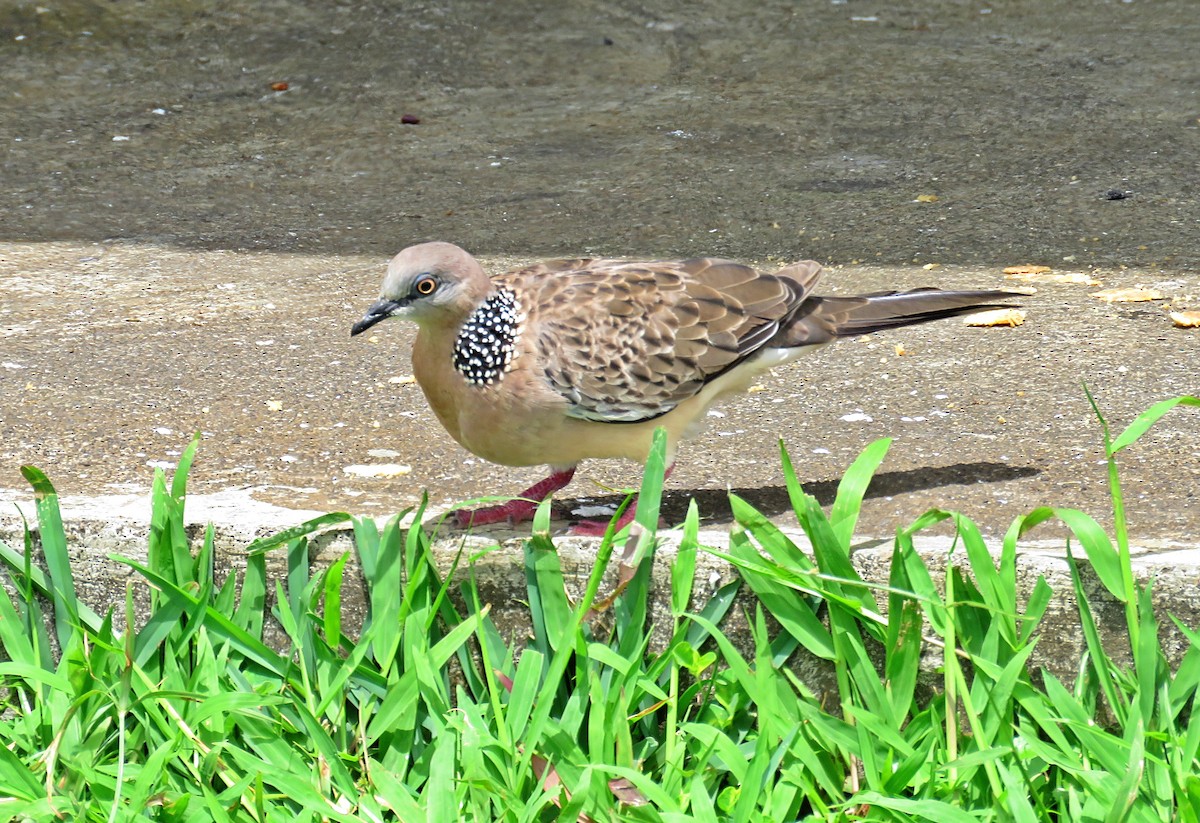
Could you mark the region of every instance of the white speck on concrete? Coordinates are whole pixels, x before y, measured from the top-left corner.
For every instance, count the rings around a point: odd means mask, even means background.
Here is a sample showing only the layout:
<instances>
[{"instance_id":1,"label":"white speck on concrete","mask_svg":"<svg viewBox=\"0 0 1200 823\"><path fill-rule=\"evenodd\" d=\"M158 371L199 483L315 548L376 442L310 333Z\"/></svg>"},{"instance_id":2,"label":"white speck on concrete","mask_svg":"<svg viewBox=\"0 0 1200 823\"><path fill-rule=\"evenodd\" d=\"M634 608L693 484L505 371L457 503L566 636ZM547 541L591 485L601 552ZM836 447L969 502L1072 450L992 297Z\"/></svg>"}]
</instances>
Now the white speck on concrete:
<instances>
[{"instance_id":1,"label":"white speck on concrete","mask_svg":"<svg viewBox=\"0 0 1200 823\"><path fill-rule=\"evenodd\" d=\"M572 509L571 513L576 516L588 518L611 517L616 511L616 507L608 505L591 505L587 506L580 506Z\"/></svg>"},{"instance_id":2,"label":"white speck on concrete","mask_svg":"<svg viewBox=\"0 0 1200 823\"><path fill-rule=\"evenodd\" d=\"M390 463L368 465L360 464L350 465L343 468L343 473L353 476L365 478L388 478L406 475L412 471L411 466L402 464Z\"/></svg>"}]
</instances>

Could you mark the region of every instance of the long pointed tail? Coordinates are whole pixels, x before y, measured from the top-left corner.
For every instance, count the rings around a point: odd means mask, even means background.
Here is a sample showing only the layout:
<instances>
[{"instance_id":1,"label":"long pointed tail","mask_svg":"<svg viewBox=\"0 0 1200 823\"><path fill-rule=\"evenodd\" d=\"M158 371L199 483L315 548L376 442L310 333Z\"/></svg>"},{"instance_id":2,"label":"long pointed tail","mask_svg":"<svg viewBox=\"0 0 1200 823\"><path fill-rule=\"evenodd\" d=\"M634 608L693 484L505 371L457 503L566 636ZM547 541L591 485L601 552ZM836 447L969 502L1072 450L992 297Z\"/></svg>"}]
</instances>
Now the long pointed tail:
<instances>
[{"instance_id":1,"label":"long pointed tail","mask_svg":"<svg viewBox=\"0 0 1200 823\"><path fill-rule=\"evenodd\" d=\"M801 311L767 346L784 348L823 343L838 337L854 336L997 308L1011 308L1014 304L993 302L1025 295L1002 290L945 291L933 287L899 292L882 292L850 297L811 296L805 301Z\"/></svg>"},{"instance_id":2,"label":"long pointed tail","mask_svg":"<svg viewBox=\"0 0 1200 823\"><path fill-rule=\"evenodd\" d=\"M1011 304L996 303L992 301L1016 297L1017 293L1000 290L946 291L933 288L922 288L901 292L885 292L863 295L851 298L821 298L823 306L818 310L834 321L836 336L859 335L997 308L1009 308Z\"/></svg>"}]
</instances>

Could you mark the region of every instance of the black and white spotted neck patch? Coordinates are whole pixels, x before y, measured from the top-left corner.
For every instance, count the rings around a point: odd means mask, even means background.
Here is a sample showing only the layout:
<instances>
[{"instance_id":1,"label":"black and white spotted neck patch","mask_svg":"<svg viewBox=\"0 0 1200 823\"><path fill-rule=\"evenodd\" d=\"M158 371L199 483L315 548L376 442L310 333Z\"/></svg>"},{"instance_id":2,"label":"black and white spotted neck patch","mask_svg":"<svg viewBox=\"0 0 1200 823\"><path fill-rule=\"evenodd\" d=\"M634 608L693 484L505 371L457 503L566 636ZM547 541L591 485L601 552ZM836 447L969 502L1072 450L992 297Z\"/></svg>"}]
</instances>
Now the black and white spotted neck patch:
<instances>
[{"instance_id":1,"label":"black and white spotted neck patch","mask_svg":"<svg viewBox=\"0 0 1200 823\"><path fill-rule=\"evenodd\" d=\"M454 367L470 384L480 386L493 384L503 377L515 357L522 324L524 317L515 293L507 289L500 289L486 299L464 323L455 342L453 351Z\"/></svg>"}]
</instances>

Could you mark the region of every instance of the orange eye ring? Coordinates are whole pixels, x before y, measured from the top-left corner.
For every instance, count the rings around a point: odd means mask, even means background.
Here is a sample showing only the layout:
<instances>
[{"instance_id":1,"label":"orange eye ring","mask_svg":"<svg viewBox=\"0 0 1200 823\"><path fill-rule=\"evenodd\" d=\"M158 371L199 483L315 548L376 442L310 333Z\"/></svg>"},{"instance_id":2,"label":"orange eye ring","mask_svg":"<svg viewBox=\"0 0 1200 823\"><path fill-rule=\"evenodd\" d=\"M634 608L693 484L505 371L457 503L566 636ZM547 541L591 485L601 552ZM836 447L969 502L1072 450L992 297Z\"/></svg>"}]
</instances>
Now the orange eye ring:
<instances>
[{"instance_id":1,"label":"orange eye ring","mask_svg":"<svg viewBox=\"0 0 1200 823\"><path fill-rule=\"evenodd\" d=\"M426 275L417 280L414 285L414 289L419 296L428 296L432 294L436 291L438 284L436 279L432 276Z\"/></svg>"}]
</instances>

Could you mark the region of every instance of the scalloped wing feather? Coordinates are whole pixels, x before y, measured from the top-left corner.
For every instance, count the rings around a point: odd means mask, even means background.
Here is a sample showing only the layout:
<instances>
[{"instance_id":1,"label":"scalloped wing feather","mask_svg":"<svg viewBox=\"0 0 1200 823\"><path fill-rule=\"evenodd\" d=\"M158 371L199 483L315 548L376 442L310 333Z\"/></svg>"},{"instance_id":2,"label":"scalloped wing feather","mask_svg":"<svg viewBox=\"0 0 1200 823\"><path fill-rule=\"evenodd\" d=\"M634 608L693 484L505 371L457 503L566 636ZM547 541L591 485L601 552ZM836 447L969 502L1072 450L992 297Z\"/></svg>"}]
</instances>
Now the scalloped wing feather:
<instances>
[{"instance_id":1,"label":"scalloped wing feather","mask_svg":"<svg viewBox=\"0 0 1200 823\"><path fill-rule=\"evenodd\" d=\"M661 416L700 391L707 382L754 357L800 308L821 271L815 262L797 264L774 274L763 274L748 266L722 260L699 258L676 262L634 263L612 260L554 260L514 271L497 277L525 296L538 364L548 385L568 401L568 416L600 422L638 422Z\"/></svg>"}]
</instances>

